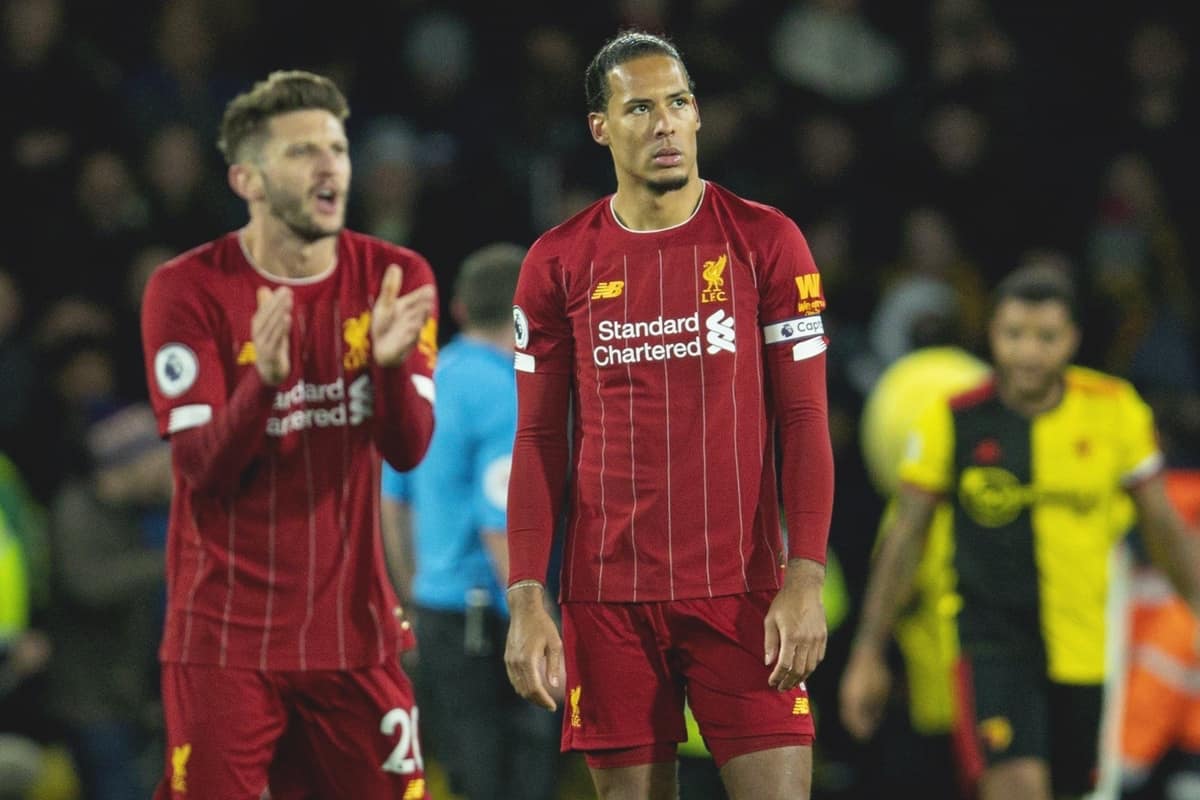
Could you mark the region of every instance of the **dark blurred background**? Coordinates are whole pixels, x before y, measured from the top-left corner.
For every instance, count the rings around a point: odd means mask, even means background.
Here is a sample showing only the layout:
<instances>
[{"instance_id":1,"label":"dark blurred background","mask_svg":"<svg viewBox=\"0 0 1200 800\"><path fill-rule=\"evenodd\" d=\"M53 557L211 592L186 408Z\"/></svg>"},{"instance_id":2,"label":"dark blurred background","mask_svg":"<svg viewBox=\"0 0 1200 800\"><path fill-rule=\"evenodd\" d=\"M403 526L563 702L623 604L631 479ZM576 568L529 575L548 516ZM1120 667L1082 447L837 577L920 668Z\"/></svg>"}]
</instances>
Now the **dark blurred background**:
<instances>
[{"instance_id":1,"label":"dark blurred background","mask_svg":"<svg viewBox=\"0 0 1200 800\"><path fill-rule=\"evenodd\" d=\"M589 3L239 0L4 0L0 5L0 181L8 190L0 256L0 450L22 509L45 520L44 536L23 533L34 597L27 627L48 629L45 662L52 664L59 598L67 595L56 522L73 483L108 465L94 432L116 413L146 400L138 326L141 291L151 270L165 259L244 223L244 206L227 188L215 138L224 103L275 68L306 68L333 76L349 97L354 183L348 226L415 248L432 262L445 298L462 256L497 238L530 244L542 231L615 187L609 156L587 136L582 80L589 56L621 27L666 32L679 45L697 86L702 117L700 175L792 215L808 238L826 283L832 425L838 470L832 549L845 574L849 615L833 636L829 660L812 682L822 739L819 791L850 798L873 757L839 730L831 699L882 503L868 480L857 441L863 399L884 367L917 346L950 341L981 352L987 292L1008 269L1036 259L1074 273L1085 299L1084 363L1131 379L1157 411L1173 465L1200 466L1200 358L1197 354L1197 157L1197 30L1186 2L1093 3L1080 0L862 0L611 0ZM71 728L46 700L59 685L46 677L39 701L0 703L0 727L53 742ZM162 509L139 497L130 540L115 552L140 558L161 548ZM112 562L124 602L141 607L161 590L132 564ZM140 746L153 752L155 687L150 676L143 703L130 712ZM130 641L152 677L156 634ZM455 330L443 312L443 338Z\"/></svg>"}]
</instances>

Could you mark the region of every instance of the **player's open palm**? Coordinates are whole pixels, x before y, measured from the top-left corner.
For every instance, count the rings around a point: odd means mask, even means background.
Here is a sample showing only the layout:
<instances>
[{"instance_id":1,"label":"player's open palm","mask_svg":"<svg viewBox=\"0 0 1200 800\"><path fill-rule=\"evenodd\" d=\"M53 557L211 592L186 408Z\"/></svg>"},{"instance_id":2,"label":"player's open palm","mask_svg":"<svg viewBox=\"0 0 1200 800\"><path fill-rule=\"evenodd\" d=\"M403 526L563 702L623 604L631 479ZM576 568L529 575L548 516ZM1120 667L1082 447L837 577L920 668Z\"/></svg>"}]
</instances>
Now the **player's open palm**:
<instances>
[{"instance_id":1,"label":"player's open palm","mask_svg":"<svg viewBox=\"0 0 1200 800\"><path fill-rule=\"evenodd\" d=\"M505 666L510 681L518 695L537 705L552 711L556 709L555 695L560 696L563 683L563 645L555 622L541 603L516 603L512 605L505 655Z\"/></svg>"},{"instance_id":2,"label":"player's open palm","mask_svg":"<svg viewBox=\"0 0 1200 800\"><path fill-rule=\"evenodd\" d=\"M434 286L427 284L403 295L399 294L403 276L400 266L392 264L386 270L379 294L372 310L371 323L371 339L375 362L382 367L397 366L409 355L417 343L421 330L434 310L435 294Z\"/></svg>"},{"instance_id":3,"label":"player's open palm","mask_svg":"<svg viewBox=\"0 0 1200 800\"><path fill-rule=\"evenodd\" d=\"M290 352L293 293L289 287L279 287L273 290L260 286L257 291L257 309L251 320L252 338L255 350L255 365L264 383L271 386L278 386L290 373Z\"/></svg>"},{"instance_id":4,"label":"player's open palm","mask_svg":"<svg viewBox=\"0 0 1200 800\"><path fill-rule=\"evenodd\" d=\"M825 655L827 642L827 625L819 585L810 586L786 581L773 600L764 621L766 663L774 666L768 681L769 685L781 691L790 690L806 679L816 668Z\"/></svg>"},{"instance_id":5,"label":"player's open palm","mask_svg":"<svg viewBox=\"0 0 1200 800\"><path fill-rule=\"evenodd\" d=\"M841 718L845 729L858 739L867 740L874 734L882 719L891 686L891 673L882 657L876 652L861 648L854 648L842 678L839 701Z\"/></svg>"}]
</instances>

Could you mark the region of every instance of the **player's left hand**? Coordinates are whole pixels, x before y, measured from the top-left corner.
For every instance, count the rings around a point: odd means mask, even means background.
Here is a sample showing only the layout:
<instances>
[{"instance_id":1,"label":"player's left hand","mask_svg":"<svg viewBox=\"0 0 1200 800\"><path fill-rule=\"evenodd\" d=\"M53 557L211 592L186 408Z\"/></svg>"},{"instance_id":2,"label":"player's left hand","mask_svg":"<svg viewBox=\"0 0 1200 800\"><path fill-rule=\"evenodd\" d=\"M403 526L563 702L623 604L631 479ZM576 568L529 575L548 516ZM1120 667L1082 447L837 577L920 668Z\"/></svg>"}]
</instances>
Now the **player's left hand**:
<instances>
[{"instance_id":1,"label":"player's left hand","mask_svg":"<svg viewBox=\"0 0 1200 800\"><path fill-rule=\"evenodd\" d=\"M824 568L815 562L799 561L789 564L782 587L772 602L764 621L765 645L765 664L774 666L768 681L770 686L781 691L791 690L809 677L825 655L827 642L826 618L821 598L824 574Z\"/></svg>"},{"instance_id":2,"label":"player's left hand","mask_svg":"<svg viewBox=\"0 0 1200 800\"><path fill-rule=\"evenodd\" d=\"M431 283L421 286L403 295L398 295L403 279L401 267L392 263L385 272L379 295L372 310L371 323L371 338L374 361L381 367L391 367L401 364L416 345L421 331L434 309L435 291Z\"/></svg>"}]
</instances>

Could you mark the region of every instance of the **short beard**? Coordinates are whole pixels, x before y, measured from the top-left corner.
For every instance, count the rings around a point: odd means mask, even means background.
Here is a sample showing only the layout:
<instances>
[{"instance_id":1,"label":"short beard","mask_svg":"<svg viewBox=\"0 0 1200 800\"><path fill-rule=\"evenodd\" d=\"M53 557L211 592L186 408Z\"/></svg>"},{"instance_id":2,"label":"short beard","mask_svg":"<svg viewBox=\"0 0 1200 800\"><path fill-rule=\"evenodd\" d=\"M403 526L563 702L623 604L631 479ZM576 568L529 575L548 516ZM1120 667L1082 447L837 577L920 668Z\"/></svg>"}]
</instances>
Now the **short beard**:
<instances>
[{"instance_id":1,"label":"short beard","mask_svg":"<svg viewBox=\"0 0 1200 800\"><path fill-rule=\"evenodd\" d=\"M266 191L269 213L284 223L295 236L306 243L310 244L337 234L339 230L329 231L318 227L305 216L302 209L302 200L282 193L277 193L264 177L264 187Z\"/></svg>"},{"instance_id":2,"label":"short beard","mask_svg":"<svg viewBox=\"0 0 1200 800\"><path fill-rule=\"evenodd\" d=\"M648 188L657 195L661 196L671 192L681 190L687 186L689 182L689 177L656 180L652 180L648 182Z\"/></svg>"}]
</instances>

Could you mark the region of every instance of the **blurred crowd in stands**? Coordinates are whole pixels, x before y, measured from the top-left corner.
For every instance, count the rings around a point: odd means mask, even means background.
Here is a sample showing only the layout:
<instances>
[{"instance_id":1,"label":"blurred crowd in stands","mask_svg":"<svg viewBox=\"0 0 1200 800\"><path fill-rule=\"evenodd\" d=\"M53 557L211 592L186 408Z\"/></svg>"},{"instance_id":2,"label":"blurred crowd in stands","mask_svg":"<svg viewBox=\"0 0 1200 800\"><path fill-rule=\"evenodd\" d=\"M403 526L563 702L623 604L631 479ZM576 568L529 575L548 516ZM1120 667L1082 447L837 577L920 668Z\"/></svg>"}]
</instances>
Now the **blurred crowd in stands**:
<instances>
[{"instance_id":1,"label":"blurred crowd in stands","mask_svg":"<svg viewBox=\"0 0 1200 800\"><path fill-rule=\"evenodd\" d=\"M530 243L539 233L613 188L611 160L587 135L582 82L586 58L619 28L638 27L671 35L691 67L701 107L701 176L785 211L806 233L825 282L833 436L838 472L831 547L844 572L851 622L882 505L866 475L857 441L864 397L885 366L915 347L942 342L981 348L989 288L1017 263L1058 263L1077 277L1086 303L1081 362L1129 378L1155 408L1171 465L1200 467L1200 297L1197 133L1197 31L1183 2L1091 3L1080 0L918 0L900 3L851 0L616 0L583 4L536 1L488 4L449 0L319 3L302 0L6 0L0 6L0 180L8 187L0 277L0 601L14 607L0 612L0 730L63 746L81 775L123 759L134 787L156 763L158 605L167 472L146 408L139 330L140 292L156 264L245 222L214 143L224 103L275 68L305 68L333 76L349 97L354 180L348 226L414 248L431 260L445 299L464 255L490 240ZM840 731L833 708L845 624L833 632L828 660L811 683L819 721L817 796L850 798L869 755ZM24 600L4 566L11 540L18 544ZM443 337L455 332L452 317L443 312Z\"/></svg>"}]
</instances>

